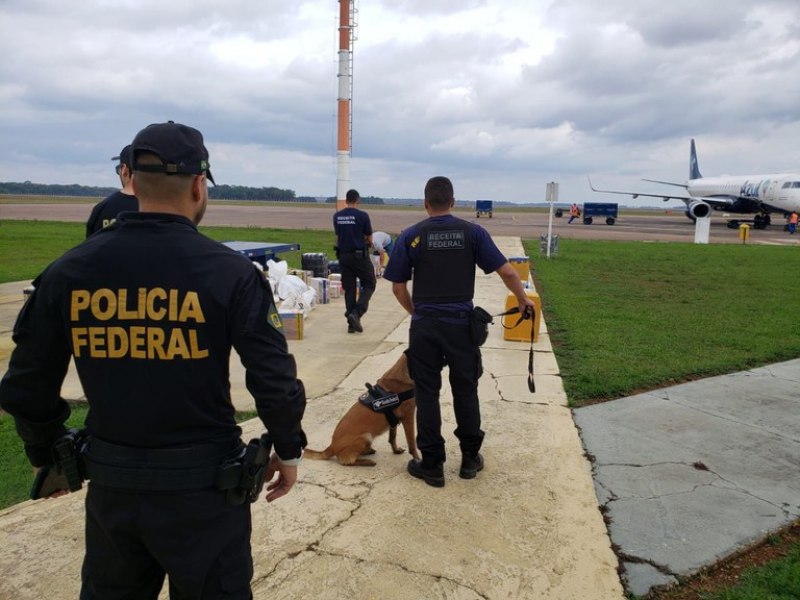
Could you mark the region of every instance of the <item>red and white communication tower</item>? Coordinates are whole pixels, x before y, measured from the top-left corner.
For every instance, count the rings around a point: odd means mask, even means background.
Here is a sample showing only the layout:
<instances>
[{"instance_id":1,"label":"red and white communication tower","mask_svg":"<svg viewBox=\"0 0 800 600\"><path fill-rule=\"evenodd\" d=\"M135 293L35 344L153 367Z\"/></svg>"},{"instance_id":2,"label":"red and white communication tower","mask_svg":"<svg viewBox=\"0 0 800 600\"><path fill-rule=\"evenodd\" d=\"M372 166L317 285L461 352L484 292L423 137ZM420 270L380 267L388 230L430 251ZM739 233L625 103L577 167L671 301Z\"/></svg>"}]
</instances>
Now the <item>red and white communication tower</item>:
<instances>
[{"instance_id":1,"label":"red and white communication tower","mask_svg":"<svg viewBox=\"0 0 800 600\"><path fill-rule=\"evenodd\" d=\"M351 107L352 89L352 72L353 58L352 47L355 40L355 0L339 0L340 9L339 24L338 78L337 121L337 211L345 207L345 196L350 184L351 135L352 131L352 111Z\"/></svg>"}]
</instances>

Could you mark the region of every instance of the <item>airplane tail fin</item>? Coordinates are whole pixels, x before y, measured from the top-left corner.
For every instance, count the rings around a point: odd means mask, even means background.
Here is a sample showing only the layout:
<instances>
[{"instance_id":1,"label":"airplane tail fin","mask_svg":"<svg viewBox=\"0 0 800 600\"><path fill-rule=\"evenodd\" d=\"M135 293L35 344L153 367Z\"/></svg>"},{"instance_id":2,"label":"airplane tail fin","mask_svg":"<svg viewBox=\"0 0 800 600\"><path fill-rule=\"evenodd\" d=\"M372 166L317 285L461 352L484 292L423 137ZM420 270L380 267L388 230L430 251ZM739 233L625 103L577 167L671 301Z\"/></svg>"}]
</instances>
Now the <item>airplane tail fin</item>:
<instances>
[{"instance_id":1,"label":"airplane tail fin","mask_svg":"<svg viewBox=\"0 0 800 600\"><path fill-rule=\"evenodd\" d=\"M699 169L697 157L695 144L695 140L691 138L690 147L690 161L689 178L690 180L703 178L701 173Z\"/></svg>"}]
</instances>

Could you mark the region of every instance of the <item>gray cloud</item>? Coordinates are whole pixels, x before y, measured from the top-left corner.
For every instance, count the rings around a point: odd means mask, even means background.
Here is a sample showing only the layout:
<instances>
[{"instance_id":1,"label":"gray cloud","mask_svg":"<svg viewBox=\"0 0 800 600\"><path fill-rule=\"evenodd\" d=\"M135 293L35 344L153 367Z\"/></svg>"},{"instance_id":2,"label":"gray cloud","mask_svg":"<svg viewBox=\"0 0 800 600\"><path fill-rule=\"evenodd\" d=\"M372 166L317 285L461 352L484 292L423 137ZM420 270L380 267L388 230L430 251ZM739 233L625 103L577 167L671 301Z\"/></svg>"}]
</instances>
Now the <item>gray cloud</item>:
<instances>
[{"instance_id":1,"label":"gray cloud","mask_svg":"<svg viewBox=\"0 0 800 600\"><path fill-rule=\"evenodd\" d=\"M705 173L799 170L800 80L795 76L800 55L800 8L794 0L705 2L640 0L565 0L518 3L513 0L473 1L388 0L359 4L357 40L354 49L354 117L352 178L364 192L389 197L420 196L425 178L436 173L452 174L460 198L541 199L547 180L562 180L562 196L585 199L585 174L603 175L611 182L640 176L678 180L686 176L689 137L697 137ZM145 0L132 4L87 0L69 5L53 0L7 0L0 7L0 117L0 179L113 186L115 179L108 160L145 124L172 119L200 127L209 143L216 177L229 184L289 186L300 194L331 194L335 192L336 34L338 5L320 0L294 2L182 0L168 3Z\"/></svg>"}]
</instances>

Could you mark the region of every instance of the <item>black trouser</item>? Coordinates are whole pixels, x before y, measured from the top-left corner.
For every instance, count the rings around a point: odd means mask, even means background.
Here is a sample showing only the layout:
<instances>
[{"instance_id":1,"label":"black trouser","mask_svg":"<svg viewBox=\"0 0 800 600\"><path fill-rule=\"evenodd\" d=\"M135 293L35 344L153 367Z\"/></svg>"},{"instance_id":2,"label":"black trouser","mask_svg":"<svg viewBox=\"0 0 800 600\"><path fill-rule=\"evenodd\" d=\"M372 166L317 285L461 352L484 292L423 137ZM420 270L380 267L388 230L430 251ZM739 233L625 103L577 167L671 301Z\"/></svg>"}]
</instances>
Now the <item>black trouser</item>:
<instances>
[{"instance_id":1,"label":"black trouser","mask_svg":"<svg viewBox=\"0 0 800 600\"><path fill-rule=\"evenodd\" d=\"M436 318L412 319L408 353L409 371L415 383L417 412L417 444L423 456L423 464L427 467L446 462L445 442L441 434L441 413L439 400L442 380L441 372L446 363L449 367L449 379L452 389L454 410L457 427L454 433L458 439L463 454L474 454L479 451L484 435L482 430L477 385L482 372L480 349L472 343L469 324L457 325L445 323Z\"/></svg>"},{"instance_id":2,"label":"black trouser","mask_svg":"<svg viewBox=\"0 0 800 600\"><path fill-rule=\"evenodd\" d=\"M376 284L375 272L367 250L360 253L341 253L338 257L339 261L346 308L345 316L354 311L360 318L367 312L370 299L375 290ZM362 292L356 302L356 278L360 279Z\"/></svg>"},{"instance_id":3,"label":"black trouser","mask_svg":"<svg viewBox=\"0 0 800 600\"><path fill-rule=\"evenodd\" d=\"M253 570L250 542L251 532L250 503L235 506L227 503L225 493L214 489L177 493L155 493L123 491L90 483L86 499L86 551L82 571L81 600L157 599L167 573L169 577L169 591L171 600L206 599L252 599L250 584Z\"/></svg>"}]
</instances>

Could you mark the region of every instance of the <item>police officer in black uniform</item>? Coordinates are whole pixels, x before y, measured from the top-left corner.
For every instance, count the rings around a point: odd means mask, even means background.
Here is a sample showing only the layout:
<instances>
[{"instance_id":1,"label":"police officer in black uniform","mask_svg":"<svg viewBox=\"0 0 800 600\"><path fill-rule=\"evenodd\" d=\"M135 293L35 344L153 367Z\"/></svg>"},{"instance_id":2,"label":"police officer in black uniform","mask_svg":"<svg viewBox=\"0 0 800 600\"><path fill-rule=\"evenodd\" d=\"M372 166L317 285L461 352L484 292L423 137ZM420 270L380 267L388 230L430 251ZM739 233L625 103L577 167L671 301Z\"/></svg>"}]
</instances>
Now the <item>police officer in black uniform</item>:
<instances>
[{"instance_id":1,"label":"police officer in black uniform","mask_svg":"<svg viewBox=\"0 0 800 600\"><path fill-rule=\"evenodd\" d=\"M346 207L334 214L333 219L334 232L337 236L337 255L340 265L345 302L345 314L348 324L348 333L363 332L361 318L368 310L370 299L376 288L375 270L372 264L369 250L372 245L372 229L369 215L358 208L360 201L360 194L352 188L346 194ZM357 300L357 279L360 280L361 292Z\"/></svg>"},{"instance_id":2,"label":"police officer in black uniform","mask_svg":"<svg viewBox=\"0 0 800 600\"><path fill-rule=\"evenodd\" d=\"M518 274L495 245L487 231L478 225L457 218L450 213L455 201L452 183L447 177L436 176L426 183L424 204L429 217L402 232L394 247L384 278L393 282L393 292L400 303L412 316L408 353L409 371L415 382L417 438L423 461L410 460L407 467L410 474L435 487L444 487L445 441L441 434L441 414L439 401L442 368L448 364L457 428L454 433L458 439L462 455L459 477L470 480L483 468L484 460L479 451L483 441L477 385L482 372L480 348L473 342L470 325L473 302L476 264L486 273L497 272L508 289L517 297L520 311L533 310L534 304L527 296ZM413 296L408 293L407 282L413 279Z\"/></svg>"},{"instance_id":3,"label":"police officer in black uniform","mask_svg":"<svg viewBox=\"0 0 800 600\"><path fill-rule=\"evenodd\" d=\"M74 359L90 408L85 423L88 438L81 466L90 480L86 503L86 552L83 566L81 598L156 598L168 574L171 598L250 598L253 567L250 545L251 512L241 493L260 489L242 474L243 448L230 394L229 365L231 346L238 352L247 372L246 382L276 452L263 458L268 503L286 494L294 485L305 439L300 423L305 409L305 392L283 334L269 285L248 259L197 232L208 199L207 180L213 181L201 132L183 125L171 122L150 125L138 133L132 144L134 187L142 212L128 212L50 265L35 281L35 290L20 313L13 333L17 345L0 386L0 407L12 415L32 465L46 471L54 460L51 447L62 434L70 409L59 393L70 359Z\"/></svg>"},{"instance_id":4,"label":"police officer in black uniform","mask_svg":"<svg viewBox=\"0 0 800 600\"><path fill-rule=\"evenodd\" d=\"M131 145L126 145L117 157L111 159L119 161L116 171L122 185L122 189L114 192L95 205L92 210L86 225L86 237L114 222L118 214L122 212L138 210L138 201L133 192L131 162Z\"/></svg>"}]
</instances>

